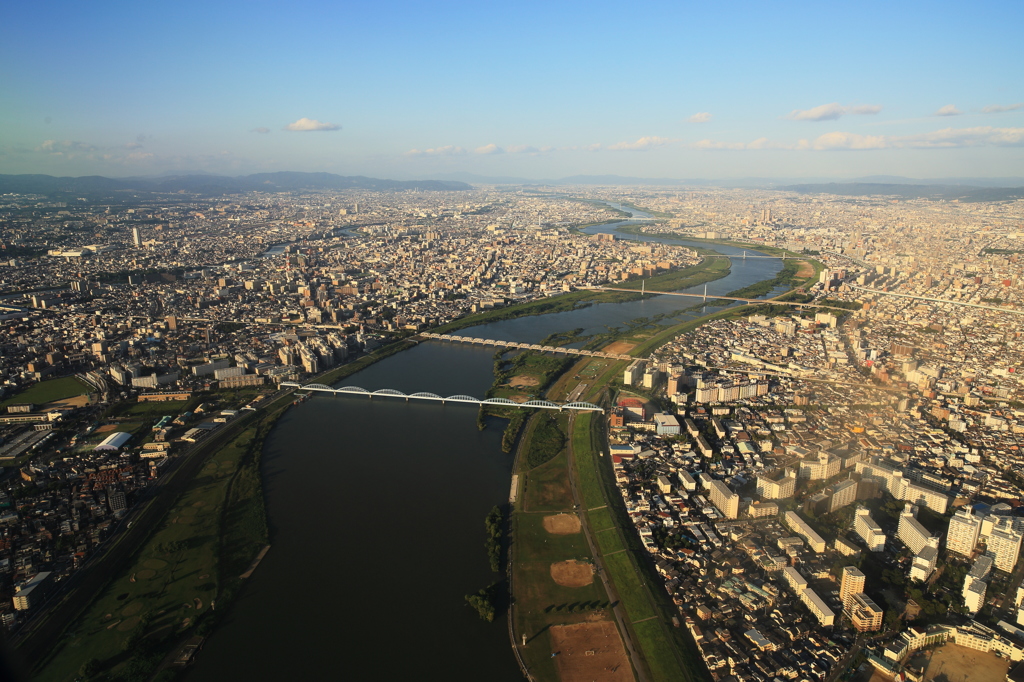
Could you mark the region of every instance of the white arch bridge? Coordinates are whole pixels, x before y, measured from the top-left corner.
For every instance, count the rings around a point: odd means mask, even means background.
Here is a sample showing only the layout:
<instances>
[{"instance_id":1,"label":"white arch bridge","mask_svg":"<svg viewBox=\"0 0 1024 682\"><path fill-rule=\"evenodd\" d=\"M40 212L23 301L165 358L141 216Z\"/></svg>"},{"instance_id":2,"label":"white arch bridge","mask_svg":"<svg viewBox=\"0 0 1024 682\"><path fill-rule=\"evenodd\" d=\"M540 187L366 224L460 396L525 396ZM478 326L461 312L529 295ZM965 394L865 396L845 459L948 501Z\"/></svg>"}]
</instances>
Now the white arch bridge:
<instances>
[{"instance_id":1,"label":"white arch bridge","mask_svg":"<svg viewBox=\"0 0 1024 682\"><path fill-rule=\"evenodd\" d=\"M429 392L420 392L408 394L398 390L386 388L372 391L356 386L345 386L336 389L323 384L313 383L302 385L296 382L282 382L280 387L301 389L321 393L339 395L363 395L371 399L375 397L401 398L407 400L425 400L445 403L457 403L479 405L492 405L506 407L558 410L591 411L603 412L602 407L586 402L575 402L559 404L544 400L532 400L520 403L506 398L494 398L480 399L472 396L459 394L445 397Z\"/></svg>"}]
</instances>

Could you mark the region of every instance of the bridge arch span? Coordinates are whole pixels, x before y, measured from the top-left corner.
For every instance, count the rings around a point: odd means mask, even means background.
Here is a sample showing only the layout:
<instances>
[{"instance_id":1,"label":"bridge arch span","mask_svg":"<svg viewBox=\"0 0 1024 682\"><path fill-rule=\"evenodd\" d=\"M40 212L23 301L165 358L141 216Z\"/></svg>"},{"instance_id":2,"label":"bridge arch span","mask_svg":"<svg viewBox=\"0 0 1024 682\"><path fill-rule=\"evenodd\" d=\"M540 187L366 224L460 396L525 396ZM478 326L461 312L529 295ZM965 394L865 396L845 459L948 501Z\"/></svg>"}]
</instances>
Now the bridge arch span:
<instances>
[{"instance_id":1,"label":"bridge arch span","mask_svg":"<svg viewBox=\"0 0 1024 682\"><path fill-rule=\"evenodd\" d=\"M380 389L372 392L372 395L394 396L397 397L407 397L407 394L401 391L394 389L389 389Z\"/></svg>"},{"instance_id":2,"label":"bridge arch span","mask_svg":"<svg viewBox=\"0 0 1024 682\"><path fill-rule=\"evenodd\" d=\"M307 384L301 387L303 388L309 389L330 390L334 390L329 386L322 384L316 383Z\"/></svg>"},{"instance_id":3,"label":"bridge arch span","mask_svg":"<svg viewBox=\"0 0 1024 682\"><path fill-rule=\"evenodd\" d=\"M442 396L434 393L428 392L417 392L409 395L408 397L413 398L434 399L439 400L443 400Z\"/></svg>"},{"instance_id":4,"label":"bridge arch span","mask_svg":"<svg viewBox=\"0 0 1024 682\"><path fill-rule=\"evenodd\" d=\"M481 404L506 405L518 406L520 404L507 398L489 398L482 401L481 400Z\"/></svg>"},{"instance_id":5,"label":"bridge arch span","mask_svg":"<svg viewBox=\"0 0 1024 682\"><path fill-rule=\"evenodd\" d=\"M346 386L334 390L337 393L342 393L365 394L370 394L371 392L361 387L355 386Z\"/></svg>"},{"instance_id":6,"label":"bridge arch span","mask_svg":"<svg viewBox=\"0 0 1024 682\"><path fill-rule=\"evenodd\" d=\"M449 396L443 400L446 400L468 402L479 404L481 403L481 400L475 397L461 394Z\"/></svg>"},{"instance_id":7,"label":"bridge arch span","mask_svg":"<svg viewBox=\"0 0 1024 682\"><path fill-rule=\"evenodd\" d=\"M536 407L552 409L561 409L561 406L551 402L542 400L531 400L521 404L526 407Z\"/></svg>"},{"instance_id":8,"label":"bridge arch span","mask_svg":"<svg viewBox=\"0 0 1024 682\"><path fill-rule=\"evenodd\" d=\"M590 410L603 411L603 408L588 402L573 402L565 405L564 407L568 409L585 410Z\"/></svg>"}]
</instances>

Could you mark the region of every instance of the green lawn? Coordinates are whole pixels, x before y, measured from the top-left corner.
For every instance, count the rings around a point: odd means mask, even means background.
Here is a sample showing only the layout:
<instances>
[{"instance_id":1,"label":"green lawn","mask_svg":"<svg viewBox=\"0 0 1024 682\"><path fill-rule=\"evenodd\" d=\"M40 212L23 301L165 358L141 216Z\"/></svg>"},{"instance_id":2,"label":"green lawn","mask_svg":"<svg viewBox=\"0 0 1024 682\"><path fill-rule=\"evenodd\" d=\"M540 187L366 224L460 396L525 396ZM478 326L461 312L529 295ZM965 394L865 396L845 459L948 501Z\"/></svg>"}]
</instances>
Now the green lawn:
<instances>
[{"instance_id":1,"label":"green lawn","mask_svg":"<svg viewBox=\"0 0 1024 682\"><path fill-rule=\"evenodd\" d=\"M517 546L516 555L518 561L558 561L572 559L584 560L590 557L588 545L582 532L573 534L557 535L548 533L543 526L543 519L547 514L533 513L516 513L515 530Z\"/></svg>"},{"instance_id":2,"label":"green lawn","mask_svg":"<svg viewBox=\"0 0 1024 682\"><path fill-rule=\"evenodd\" d=\"M523 510L531 512L546 511L555 511L572 510L572 500L568 482L567 463L567 456L564 450L555 457L549 461L531 470L525 478L525 489L523 495Z\"/></svg>"},{"instance_id":3,"label":"green lawn","mask_svg":"<svg viewBox=\"0 0 1024 682\"><path fill-rule=\"evenodd\" d=\"M607 507L588 512L589 523L591 530L596 533L608 529L614 528L616 524L609 509Z\"/></svg>"},{"instance_id":4,"label":"green lawn","mask_svg":"<svg viewBox=\"0 0 1024 682\"><path fill-rule=\"evenodd\" d=\"M658 614L651 604L647 589L628 551L604 556L604 563L614 582L631 621L638 621Z\"/></svg>"},{"instance_id":5,"label":"green lawn","mask_svg":"<svg viewBox=\"0 0 1024 682\"><path fill-rule=\"evenodd\" d=\"M602 555L606 555L615 552L626 549L619 532L613 529L609 529L596 534L597 543Z\"/></svg>"},{"instance_id":6,"label":"green lawn","mask_svg":"<svg viewBox=\"0 0 1024 682\"><path fill-rule=\"evenodd\" d=\"M575 417L575 426L572 436L572 442L578 479L584 505L588 509L605 505L605 498L603 493L598 468L597 457L592 444L592 434L591 421L593 417L591 413L583 413Z\"/></svg>"},{"instance_id":7,"label":"green lawn","mask_svg":"<svg viewBox=\"0 0 1024 682\"><path fill-rule=\"evenodd\" d=\"M519 648L536 679L557 680L557 673L552 657L551 639L547 629L550 625L567 624L585 621L596 612L604 612L605 619L612 617L607 610L608 599L601 582L596 576L592 584L580 587L567 587L556 584L550 574L552 563L568 560L592 562L583 532L569 535L551 535L542 527L544 513L516 512L513 516L513 539L516 556L513 566L513 576L516 604L514 613L517 633L527 634L528 644Z\"/></svg>"},{"instance_id":8,"label":"green lawn","mask_svg":"<svg viewBox=\"0 0 1024 682\"><path fill-rule=\"evenodd\" d=\"M12 404L29 403L40 405L81 395L87 395L92 389L87 385L74 377L63 377L37 383L12 397L0 402L0 407L5 407Z\"/></svg>"},{"instance_id":9,"label":"green lawn","mask_svg":"<svg viewBox=\"0 0 1024 682\"><path fill-rule=\"evenodd\" d=\"M623 538L625 533L632 534L636 545L634 530L628 522L618 520L618 515L623 513L621 503L607 478L611 475L610 463L599 457L593 440L598 437L593 414L576 416L572 438L578 485L590 511L588 515L606 571L614 584L625 609L633 631L653 680L676 681L707 680L707 674L697 650L685 631L677 631L668 624L656 600L665 598L659 582L636 562L641 559L640 551L628 548ZM666 613L672 609L665 604Z\"/></svg>"}]
</instances>

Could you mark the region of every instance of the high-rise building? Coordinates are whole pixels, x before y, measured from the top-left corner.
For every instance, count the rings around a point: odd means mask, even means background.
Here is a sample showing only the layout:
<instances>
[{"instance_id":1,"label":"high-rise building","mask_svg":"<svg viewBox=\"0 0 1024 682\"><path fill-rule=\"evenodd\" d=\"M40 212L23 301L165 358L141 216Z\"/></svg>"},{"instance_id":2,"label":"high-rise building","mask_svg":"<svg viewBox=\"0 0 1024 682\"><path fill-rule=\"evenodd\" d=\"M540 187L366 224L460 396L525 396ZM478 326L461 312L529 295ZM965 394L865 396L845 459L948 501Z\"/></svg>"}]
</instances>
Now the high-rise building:
<instances>
[{"instance_id":1,"label":"high-rise building","mask_svg":"<svg viewBox=\"0 0 1024 682\"><path fill-rule=\"evenodd\" d=\"M981 526L981 518L975 514L969 506L957 511L950 520L946 538L946 550L967 556L971 554L978 542Z\"/></svg>"},{"instance_id":2,"label":"high-rise building","mask_svg":"<svg viewBox=\"0 0 1024 682\"><path fill-rule=\"evenodd\" d=\"M784 499L794 496L797 479L792 469L786 468L782 470L782 477L766 475L757 477L756 491L761 498L769 500L774 499Z\"/></svg>"},{"instance_id":3,"label":"high-rise building","mask_svg":"<svg viewBox=\"0 0 1024 682\"><path fill-rule=\"evenodd\" d=\"M857 482L853 480L846 480L832 486L832 493L828 511L833 512L854 502L857 496Z\"/></svg>"},{"instance_id":4,"label":"high-rise building","mask_svg":"<svg viewBox=\"0 0 1024 682\"><path fill-rule=\"evenodd\" d=\"M844 566L842 573L842 577L840 591L840 598L843 603L844 613L849 615L852 608L854 595L864 591L865 583L865 574L858 568L854 566Z\"/></svg>"},{"instance_id":5,"label":"high-rise building","mask_svg":"<svg viewBox=\"0 0 1024 682\"><path fill-rule=\"evenodd\" d=\"M731 491L724 482L717 480L712 480L709 486L710 500L714 505L726 518L733 519L738 518L739 504L740 499L739 495Z\"/></svg>"},{"instance_id":6,"label":"high-rise building","mask_svg":"<svg viewBox=\"0 0 1024 682\"><path fill-rule=\"evenodd\" d=\"M133 227L132 231L133 243L136 248L142 247L141 233L139 227Z\"/></svg>"},{"instance_id":7,"label":"high-rise building","mask_svg":"<svg viewBox=\"0 0 1024 682\"><path fill-rule=\"evenodd\" d=\"M916 519L914 513L917 509L912 506L904 509L900 516L898 528L898 537L914 554L918 554L928 544L928 540L932 537L930 532Z\"/></svg>"},{"instance_id":8,"label":"high-rise building","mask_svg":"<svg viewBox=\"0 0 1024 682\"><path fill-rule=\"evenodd\" d=\"M930 537L924 547L913 558L909 576L913 580L924 581L928 579L937 567L939 537Z\"/></svg>"},{"instance_id":9,"label":"high-rise building","mask_svg":"<svg viewBox=\"0 0 1024 682\"><path fill-rule=\"evenodd\" d=\"M879 525L871 518L869 510L863 507L858 507L856 511L854 522L854 531L868 547L869 551L877 552L884 551L886 536Z\"/></svg>"},{"instance_id":10,"label":"high-rise building","mask_svg":"<svg viewBox=\"0 0 1024 682\"><path fill-rule=\"evenodd\" d=\"M987 539L985 554L991 557L996 568L1000 570L1012 573L1019 557L1022 540L1021 534L1015 531L1011 520L1007 519L990 533Z\"/></svg>"},{"instance_id":11,"label":"high-rise building","mask_svg":"<svg viewBox=\"0 0 1024 682\"><path fill-rule=\"evenodd\" d=\"M876 631L882 628L883 610L872 600L864 593L853 594L850 616L854 628L861 632Z\"/></svg>"},{"instance_id":12,"label":"high-rise building","mask_svg":"<svg viewBox=\"0 0 1024 682\"><path fill-rule=\"evenodd\" d=\"M820 452L816 458L811 458L804 460L799 463L799 477L811 480L818 480L830 478L839 474L841 462L838 457L827 452Z\"/></svg>"},{"instance_id":13,"label":"high-rise building","mask_svg":"<svg viewBox=\"0 0 1024 682\"><path fill-rule=\"evenodd\" d=\"M783 515L783 520L786 525L797 534L804 538L809 546L814 552L819 553L825 551L826 543L796 512L788 511Z\"/></svg>"},{"instance_id":14,"label":"high-rise building","mask_svg":"<svg viewBox=\"0 0 1024 682\"><path fill-rule=\"evenodd\" d=\"M984 604L987 588L987 582L968 576L965 580L962 596L966 607L972 616L978 612Z\"/></svg>"}]
</instances>

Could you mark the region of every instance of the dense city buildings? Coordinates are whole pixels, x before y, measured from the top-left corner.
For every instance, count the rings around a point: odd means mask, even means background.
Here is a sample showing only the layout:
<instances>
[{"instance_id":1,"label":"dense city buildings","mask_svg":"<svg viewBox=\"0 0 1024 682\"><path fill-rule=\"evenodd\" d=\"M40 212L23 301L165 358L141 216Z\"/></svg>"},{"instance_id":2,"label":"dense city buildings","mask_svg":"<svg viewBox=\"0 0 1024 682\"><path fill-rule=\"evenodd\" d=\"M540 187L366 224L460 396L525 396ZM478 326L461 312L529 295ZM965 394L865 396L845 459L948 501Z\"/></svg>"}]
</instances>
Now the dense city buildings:
<instances>
[{"instance_id":1,"label":"dense city buildings","mask_svg":"<svg viewBox=\"0 0 1024 682\"><path fill-rule=\"evenodd\" d=\"M716 257L690 247L588 234L578 228L622 217L606 200L671 216L630 229L738 244L744 249L790 254L780 278L801 276L800 307L767 302L675 334L649 353L615 369L607 415L609 475L626 523L716 679L824 679L840 665L858 633L887 630L867 660L872 666L897 666L929 636L1024 654L1024 639L999 624L1019 613L1024 410L1020 201L963 203L758 190L580 187L557 194L510 187L485 187L469 191L251 193L212 198L184 195L112 202L19 195L0 196L2 226L0 372L6 402L0 420L0 586L2 623L13 631L129 523L140 502L158 492L175 457L261 403L285 382L305 381L395 341L480 312L678 270ZM785 294L783 279L756 296ZM920 635L914 622L948 629ZM32 394L57 382L63 391Z\"/></svg>"}]
</instances>

